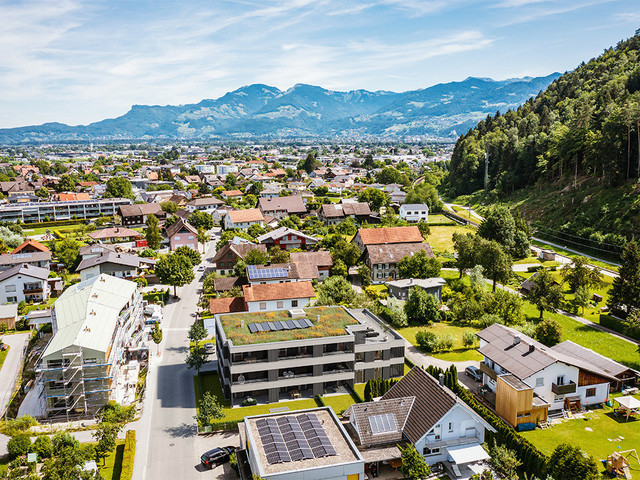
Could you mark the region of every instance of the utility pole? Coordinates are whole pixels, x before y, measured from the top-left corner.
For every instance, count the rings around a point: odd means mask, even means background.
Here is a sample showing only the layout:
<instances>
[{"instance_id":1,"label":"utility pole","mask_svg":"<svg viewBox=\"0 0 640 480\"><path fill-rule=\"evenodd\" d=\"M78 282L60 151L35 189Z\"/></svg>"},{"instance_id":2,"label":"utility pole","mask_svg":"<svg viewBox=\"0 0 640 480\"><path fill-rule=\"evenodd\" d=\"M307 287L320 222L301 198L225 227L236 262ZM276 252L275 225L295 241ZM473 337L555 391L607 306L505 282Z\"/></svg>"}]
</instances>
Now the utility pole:
<instances>
[{"instance_id":1,"label":"utility pole","mask_svg":"<svg viewBox=\"0 0 640 480\"><path fill-rule=\"evenodd\" d=\"M488 189L488 177L489 161L488 150L486 150L485 153L485 162L484 181L484 189L486 193Z\"/></svg>"}]
</instances>

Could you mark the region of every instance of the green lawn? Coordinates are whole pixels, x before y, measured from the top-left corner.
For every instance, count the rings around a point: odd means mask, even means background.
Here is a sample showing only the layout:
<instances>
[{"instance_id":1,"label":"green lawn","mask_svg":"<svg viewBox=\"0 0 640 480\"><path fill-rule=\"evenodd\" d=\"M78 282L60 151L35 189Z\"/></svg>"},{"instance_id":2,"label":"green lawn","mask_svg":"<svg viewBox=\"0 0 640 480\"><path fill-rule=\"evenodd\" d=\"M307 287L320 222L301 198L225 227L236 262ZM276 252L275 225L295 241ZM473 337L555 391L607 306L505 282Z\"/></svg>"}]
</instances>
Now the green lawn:
<instances>
[{"instance_id":1,"label":"green lawn","mask_svg":"<svg viewBox=\"0 0 640 480\"><path fill-rule=\"evenodd\" d=\"M55 230L57 230L64 234L64 233L80 228L85 225L81 223L76 224L57 226L41 227L33 228L24 228L23 230L26 235L31 236L40 235L44 235L48 229L51 234Z\"/></svg>"},{"instance_id":2,"label":"green lawn","mask_svg":"<svg viewBox=\"0 0 640 480\"><path fill-rule=\"evenodd\" d=\"M631 419L627 422L614 416L611 407L604 406L587 414L585 419L572 419L553 426L547 429L538 429L528 432L523 432L522 435L548 455L561 443L567 443L578 446L588 454L594 456L600 468L602 464L598 461L605 458L615 451L625 451L631 449L637 449L640 445L640 419ZM636 459L630 457L631 471L635 479L640 475L640 466Z\"/></svg>"},{"instance_id":3,"label":"green lawn","mask_svg":"<svg viewBox=\"0 0 640 480\"><path fill-rule=\"evenodd\" d=\"M457 225L457 223L452 220L444 215L440 214L430 214L428 217L428 223L448 223L452 225Z\"/></svg>"},{"instance_id":4,"label":"green lawn","mask_svg":"<svg viewBox=\"0 0 640 480\"><path fill-rule=\"evenodd\" d=\"M476 230L472 227L456 225L457 226L434 226L430 227L431 233L428 235L426 240L435 252L445 252L454 253L452 237L454 233L472 233Z\"/></svg>"},{"instance_id":5,"label":"green lawn","mask_svg":"<svg viewBox=\"0 0 640 480\"><path fill-rule=\"evenodd\" d=\"M416 335L418 331L427 329L434 332L439 335L453 334L455 341L454 346L452 350L446 352L428 353L433 357L452 362L475 360L482 361L482 356L477 351L477 344L471 348L467 348L462 345L462 336L465 331L469 331L478 332L477 328L450 323L434 323L432 327L424 326L417 326L401 328L397 331L414 346L418 346L416 339Z\"/></svg>"},{"instance_id":6,"label":"green lawn","mask_svg":"<svg viewBox=\"0 0 640 480\"><path fill-rule=\"evenodd\" d=\"M551 246L545 243L534 240L532 240L530 244L546 249L555 251L555 252L572 258L578 256L574 253L563 249L558 247ZM602 268L606 268L610 270L617 271L619 267L610 263L597 260L589 258L589 263Z\"/></svg>"},{"instance_id":7,"label":"green lawn","mask_svg":"<svg viewBox=\"0 0 640 480\"><path fill-rule=\"evenodd\" d=\"M344 411L353 404L359 401L350 394L343 394L341 395L335 395L323 396L322 399L326 405L332 407L336 415L340 415Z\"/></svg>"},{"instance_id":8,"label":"green lawn","mask_svg":"<svg viewBox=\"0 0 640 480\"><path fill-rule=\"evenodd\" d=\"M258 405L232 408L229 403L225 401L217 374L203 373L199 375L201 376L204 390L210 392L218 398L219 402L223 407L224 418L215 420L215 423L236 422L241 420L246 416L256 415L269 413L270 409L277 408L288 407L290 411L303 409L314 408L318 406L317 402L313 399L304 399L285 402L280 402L276 404ZM194 387L197 409L199 406L201 397L198 377L194 375Z\"/></svg>"}]
</instances>

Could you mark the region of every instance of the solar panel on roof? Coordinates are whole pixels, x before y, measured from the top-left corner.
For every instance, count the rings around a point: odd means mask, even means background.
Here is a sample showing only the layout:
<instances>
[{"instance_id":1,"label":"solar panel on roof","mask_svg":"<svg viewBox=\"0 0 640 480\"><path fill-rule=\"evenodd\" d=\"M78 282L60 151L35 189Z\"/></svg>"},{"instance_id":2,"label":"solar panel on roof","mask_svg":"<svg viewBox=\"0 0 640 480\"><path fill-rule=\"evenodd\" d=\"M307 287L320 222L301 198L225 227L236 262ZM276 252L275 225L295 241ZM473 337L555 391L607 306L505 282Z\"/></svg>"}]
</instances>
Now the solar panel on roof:
<instances>
[{"instance_id":1,"label":"solar panel on roof","mask_svg":"<svg viewBox=\"0 0 640 480\"><path fill-rule=\"evenodd\" d=\"M248 324L248 328L250 332L250 333L254 333L258 330L257 329L255 324Z\"/></svg>"},{"instance_id":2,"label":"solar panel on roof","mask_svg":"<svg viewBox=\"0 0 640 480\"><path fill-rule=\"evenodd\" d=\"M282 324L284 329L290 330L291 329L295 329L295 327L291 320L287 320L285 321L281 321Z\"/></svg>"}]
</instances>

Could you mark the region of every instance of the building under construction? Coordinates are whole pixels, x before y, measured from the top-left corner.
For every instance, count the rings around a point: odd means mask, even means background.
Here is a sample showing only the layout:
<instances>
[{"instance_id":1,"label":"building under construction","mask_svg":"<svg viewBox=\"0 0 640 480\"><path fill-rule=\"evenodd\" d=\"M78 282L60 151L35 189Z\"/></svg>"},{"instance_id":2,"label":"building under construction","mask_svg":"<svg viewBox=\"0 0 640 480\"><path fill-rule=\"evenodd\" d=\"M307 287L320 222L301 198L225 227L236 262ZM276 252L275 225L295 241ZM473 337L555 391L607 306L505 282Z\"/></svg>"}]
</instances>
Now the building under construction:
<instances>
[{"instance_id":1,"label":"building under construction","mask_svg":"<svg viewBox=\"0 0 640 480\"><path fill-rule=\"evenodd\" d=\"M119 373L127 358L127 349L137 349L142 339L143 309L141 295L134 282L102 274L73 286L66 290L55 303L52 312L53 335L41 358L38 379L43 385L47 416L66 419L92 416L111 399L115 399Z\"/></svg>"}]
</instances>

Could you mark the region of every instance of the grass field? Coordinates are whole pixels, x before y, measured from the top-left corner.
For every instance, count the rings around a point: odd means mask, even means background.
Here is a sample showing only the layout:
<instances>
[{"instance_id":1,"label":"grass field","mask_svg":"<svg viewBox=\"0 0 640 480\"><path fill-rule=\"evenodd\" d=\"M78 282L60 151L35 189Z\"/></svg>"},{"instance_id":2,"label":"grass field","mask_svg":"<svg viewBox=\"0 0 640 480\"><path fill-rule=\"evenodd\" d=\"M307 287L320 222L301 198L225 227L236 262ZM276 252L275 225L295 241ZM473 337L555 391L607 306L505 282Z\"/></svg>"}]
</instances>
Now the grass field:
<instances>
[{"instance_id":1,"label":"grass field","mask_svg":"<svg viewBox=\"0 0 640 480\"><path fill-rule=\"evenodd\" d=\"M457 225L457 223L444 215L440 214L430 214L428 217L428 223L448 223L452 225Z\"/></svg>"},{"instance_id":2,"label":"grass field","mask_svg":"<svg viewBox=\"0 0 640 480\"><path fill-rule=\"evenodd\" d=\"M431 232L427 237L427 241L435 252L445 252L454 253L452 237L454 233L472 233L476 231L471 227L457 225L455 226L433 226L430 228Z\"/></svg>"},{"instance_id":3,"label":"grass field","mask_svg":"<svg viewBox=\"0 0 640 480\"><path fill-rule=\"evenodd\" d=\"M532 240L531 244L536 246L555 251L557 253L570 257L575 257L579 255L561 248L549 245L540 241ZM594 259L589 258L589 263L602 268L606 268L617 272L619 267L610 263L601 261Z\"/></svg>"},{"instance_id":4,"label":"grass field","mask_svg":"<svg viewBox=\"0 0 640 480\"><path fill-rule=\"evenodd\" d=\"M322 399L326 405L332 407L337 416L339 415L350 406L355 403L358 403L358 400L350 394L343 394L341 395L335 395L323 396Z\"/></svg>"},{"instance_id":5,"label":"grass field","mask_svg":"<svg viewBox=\"0 0 640 480\"><path fill-rule=\"evenodd\" d=\"M464 347L462 343L462 336L465 331L471 331L475 333L478 329L473 327L458 325L450 323L435 323L432 327L422 326L415 326L398 329L399 333L413 345L418 346L416 339L417 332L423 330L428 330L440 335L445 335L450 334L454 336L455 340L453 349L447 352L429 353L430 356L447 361L455 362L459 361L482 360L482 356L477 351L477 344L470 348Z\"/></svg>"},{"instance_id":6,"label":"grass field","mask_svg":"<svg viewBox=\"0 0 640 480\"><path fill-rule=\"evenodd\" d=\"M115 449L104 460L104 465L101 460L97 462L100 475L106 480L127 480L121 477L123 452L125 447L125 440L117 440Z\"/></svg>"},{"instance_id":7,"label":"grass field","mask_svg":"<svg viewBox=\"0 0 640 480\"><path fill-rule=\"evenodd\" d=\"M588 454L593 456L598 463L598 467L602 469L602 464L598 461L605 458L615 451L622 451L639 448L640 444L640 419L630 419L627 423L624 419L615 416L611 407L604 406L585 415L585 419L571 419L555 425L547 429L538 429L521 434L548 455L553 451L558 444L565 443L578 446ZM634 477L640 476L640 466L636 459L630 458L630 470Z\"/></svg>"}]
</instances>

